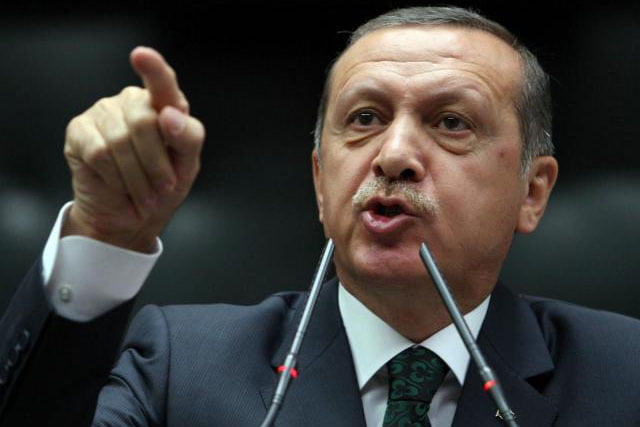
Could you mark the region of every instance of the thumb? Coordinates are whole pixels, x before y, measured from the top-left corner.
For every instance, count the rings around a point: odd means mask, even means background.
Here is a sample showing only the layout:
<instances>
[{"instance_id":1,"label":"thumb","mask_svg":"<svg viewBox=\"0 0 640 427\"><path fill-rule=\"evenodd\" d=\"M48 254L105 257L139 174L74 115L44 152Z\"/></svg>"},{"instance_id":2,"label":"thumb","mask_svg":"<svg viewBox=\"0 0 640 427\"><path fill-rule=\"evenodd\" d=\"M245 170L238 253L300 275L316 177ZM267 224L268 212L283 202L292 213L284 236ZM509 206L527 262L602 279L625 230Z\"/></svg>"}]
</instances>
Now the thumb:
<instances>
[{"instance_id":1,"label":"thumb","mask_svg":"<svg viewBox=\"0 0 640 427\"><path fill-rule=\"evenodd\" d=\"M159 127L164 139L168 146L175 172L179 183L190 185L195 178L199 170L200 164L200 154L205 136L205 131L204 127L200 121L186 114L171 106L167 106L162 109L158 118Z\"/></svg>"}]
</instances>

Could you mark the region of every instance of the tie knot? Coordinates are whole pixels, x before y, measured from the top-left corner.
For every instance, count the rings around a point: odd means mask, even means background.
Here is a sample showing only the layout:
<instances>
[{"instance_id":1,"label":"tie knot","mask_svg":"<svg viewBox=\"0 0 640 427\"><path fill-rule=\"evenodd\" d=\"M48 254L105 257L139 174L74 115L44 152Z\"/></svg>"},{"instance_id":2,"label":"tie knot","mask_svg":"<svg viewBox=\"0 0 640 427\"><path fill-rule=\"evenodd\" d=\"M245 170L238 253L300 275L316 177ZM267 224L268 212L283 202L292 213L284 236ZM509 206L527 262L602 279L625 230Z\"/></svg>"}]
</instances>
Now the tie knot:
<instances>
[{"instance_id":1,"label":"tie knot","mask_svg":"<svg viewBox=\"0 0 640 427\"><path fill-rule=\"evenodd\" d=\"M445 362L433 352L423 347L411 347L396 355L387 365L389 377L389 401L416 401L423 402L429 405L436 391L443 381L449 369Z\"/></svg>"}]
</instances>

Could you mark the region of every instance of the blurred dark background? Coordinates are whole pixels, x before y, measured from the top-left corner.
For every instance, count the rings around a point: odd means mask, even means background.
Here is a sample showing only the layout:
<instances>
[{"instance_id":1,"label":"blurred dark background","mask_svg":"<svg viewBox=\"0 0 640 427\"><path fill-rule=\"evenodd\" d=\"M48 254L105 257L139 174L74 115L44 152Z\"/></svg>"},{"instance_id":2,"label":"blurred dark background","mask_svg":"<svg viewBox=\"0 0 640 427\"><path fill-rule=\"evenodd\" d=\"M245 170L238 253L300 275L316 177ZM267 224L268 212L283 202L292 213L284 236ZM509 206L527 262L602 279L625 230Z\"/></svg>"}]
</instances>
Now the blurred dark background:
<instances>
[{"instance_id":1,"label":"blurred dark background","mask_svg":"<svg viewBox=\"0 0 640 427\"><path fill-rule=\"evenodd\" d=\"M315 208L309 162L316 105L328 63L344 45L349 33L361 23L393 7L422 4L408 1L352 1L339 3L275 2L254 5L246 2L220 1L181 1L170 8L147 2L110 2L105 7L78 6L70 1L34 7L28 3L5 5L0 21L0 254L0 302L5 302L42 248L58 210L71 196L68 173L62 153L65 124L101 97L113 95L126 85L139 84L127 61L130 49L139 44L157 47L173 65L195 113L209 130L201 175L192 194L163 235L166 250L139 298L139 303L221 302L252 303L279 289L307 289L323 242ZM639 108L636 101L640 93L640 8L634 0L611 3L539 1L534 4L488 1L449 3L473 7L514 31L538 56L553 79L554 131L561 176L541 228L532 236L518 236L503 273L503 279L518 291L559 298L640 317L640 230Z\"/></svg>"}]
</instances>

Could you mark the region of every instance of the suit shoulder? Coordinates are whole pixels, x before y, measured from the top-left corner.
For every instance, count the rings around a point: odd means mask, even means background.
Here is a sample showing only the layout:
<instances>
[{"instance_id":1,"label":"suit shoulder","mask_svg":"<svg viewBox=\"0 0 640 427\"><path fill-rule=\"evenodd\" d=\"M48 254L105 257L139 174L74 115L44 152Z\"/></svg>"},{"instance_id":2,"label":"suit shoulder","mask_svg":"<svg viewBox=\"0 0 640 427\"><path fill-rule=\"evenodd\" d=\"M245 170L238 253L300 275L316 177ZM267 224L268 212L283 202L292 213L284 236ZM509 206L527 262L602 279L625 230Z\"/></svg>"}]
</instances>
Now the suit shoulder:
<instances>
[{"instance_id":1,"label":"suit shoulder","mask_svg":"<svg viewBox=\"0 0 640 427\"><path fill-rule=\"evenodd\" d=\"M242 320L247 323L253 320L259 320L263 321L271 317L278 317L291 311L296 309L297 305L304 294L297 292L280 292L269 296L257 304L247 305L218 303L210 304L196 304L172 305L160 307L160 309L170 322L190 321L196 319L199 321L205 321L228 322L232 323Z\"/></svg>"},{"instance_id":2,"label":"suit shoulder","mask_svg":"<svg viewBox=\"0 0 640 427\"><path fill-rule=\"evenodd\" d=\"M637 354L640 349L640 320L635 318L607 311L593 309L562 301L544 298L524 296L524 298L530 305L537 318L549 348L558 350L562 347L569 346L577 352L584 352L583 357L597 357L602 358L604 354L610 354L618 359L620 354Z\"/></svg>"},{"instance_id":3,"label":"suit shoulder","mask_svg":"<svg viewBox=\"0 0 640 427\"><path fill-rule=\"evenodd\" d=\"M635 318L609 311L595 309L564 301L540 297L526 296L522 296L529 304L538 317L548 318L560 322L570 324L577 323L585 327L600 328L607 328L613 326L635 330L640 330L640 319Z\"/></svg>"},{"instance_id":4,"label":"suit shoulder","mask_svg":"<svg viewBox=\"0 0 640 427\"><path fill-rule=\"evenodd\" d=\"M300 304L304 302L304 294L297 292L283 292L271 295L256 305L208 304L156 306L150 305L142 308L132 323L130 330L135 335L163 335L175 345L191 348L203 346L224 345L229 342L252 342L256 344L267 342L279 342L282 328L291 322Z\"/></svg>"}]
</instances>

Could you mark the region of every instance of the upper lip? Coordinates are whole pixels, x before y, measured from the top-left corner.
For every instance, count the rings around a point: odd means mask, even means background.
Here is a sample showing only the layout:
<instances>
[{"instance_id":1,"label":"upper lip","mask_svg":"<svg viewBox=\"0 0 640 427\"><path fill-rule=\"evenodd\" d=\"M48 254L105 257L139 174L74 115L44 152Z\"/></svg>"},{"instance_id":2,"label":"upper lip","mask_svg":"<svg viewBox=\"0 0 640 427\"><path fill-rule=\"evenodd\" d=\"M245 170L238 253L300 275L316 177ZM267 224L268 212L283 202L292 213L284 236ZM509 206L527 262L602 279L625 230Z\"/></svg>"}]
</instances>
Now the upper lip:
<instances>
[{"instance_id":1,"label":"upper lip","mask_svg":"<svg viewBox=\"0 0 640 427\"><path fill-rule=\"evenodd\" d=\"M404 198L395 196L386 197L382 196L374 196L367 200L362 209L364 211L370 210L374 211L381 205L387 207L395 206L399 206L403 214L410 215L417 215L411 204L407 202Z\"/></svg>"}]
</instances>

